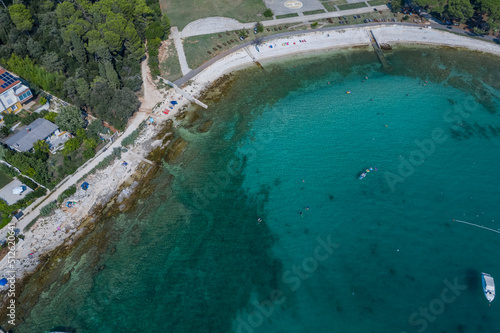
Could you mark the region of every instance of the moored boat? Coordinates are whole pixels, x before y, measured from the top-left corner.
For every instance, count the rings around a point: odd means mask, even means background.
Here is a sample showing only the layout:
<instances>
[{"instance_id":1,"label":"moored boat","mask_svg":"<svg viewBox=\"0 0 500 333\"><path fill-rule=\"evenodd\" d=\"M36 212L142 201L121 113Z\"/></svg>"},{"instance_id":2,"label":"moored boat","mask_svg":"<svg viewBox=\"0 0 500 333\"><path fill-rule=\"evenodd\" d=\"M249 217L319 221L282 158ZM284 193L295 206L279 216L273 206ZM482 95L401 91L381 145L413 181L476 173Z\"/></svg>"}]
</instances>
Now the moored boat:
<instances>
[{"instance_id":1,"label":"moored boat","mask_svg":"<svg viewBox=\"0 0 500 333\"><path fill-rule=\"evenodd\" d=\"M488 274L483 272L482 275L482 282L484 294L487 299L490 303L494 300L495 296L495 287L494 280L492 276Z\"/></svg>"}]
</instances>

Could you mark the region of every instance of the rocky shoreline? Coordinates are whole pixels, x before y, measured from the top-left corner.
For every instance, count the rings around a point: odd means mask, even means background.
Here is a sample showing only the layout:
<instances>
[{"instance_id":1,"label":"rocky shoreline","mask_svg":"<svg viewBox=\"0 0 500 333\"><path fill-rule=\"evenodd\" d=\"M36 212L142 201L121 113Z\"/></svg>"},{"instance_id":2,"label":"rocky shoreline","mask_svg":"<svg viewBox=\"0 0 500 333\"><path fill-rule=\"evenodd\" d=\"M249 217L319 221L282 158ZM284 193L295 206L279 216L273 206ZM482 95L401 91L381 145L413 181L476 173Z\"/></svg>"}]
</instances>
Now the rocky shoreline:
<instances>
[{"instance_id":1,"label":"rocky shoreline","mask_svg":"<svg viewBox=\"0 0 500 333\"><path fill-rule=\"evenodd\" d=\"M70 212L59 209L51 216L37 220L36 230L40 235L40 228L50 228L58 224L63 226L56 240L51 239L52 249L43 248L45 243L41 242L37 247L43 251L28 265L20 261L22 276L17 278L16 285L16 322L22 321L24 317L28 316L31 308L38 301L39 295L53 284L51 271L61 258L66 257L78 245L88 237L98 223L118 213L136 209L138 199L149 195L152 189L147 185L161 166L161 161L168 149L174 149L171 144L172 133L174 125L172 120L167 120L155 127L150 126L150 130L144 131L133 149L145 151L149 146L149 151L147 157L151 162L142 161L123 173L123 181L115 187L107 186L107 191L92 195L80 189L68 200L83 202L87 199L95 200L85 216L79 219L73 219ZM114 164L103 170L98 171L86 180L91 184L105 181L109 175L109 168L121 167L121 160L117 160ZM29 283L35 281L37 286L37 292L29 295L20 292ZM8 310L4 305L0 312L0 318L7 318ZM3 304L8 299L6 289L0 293ZM66 281L71 277L70 272L63 276ZM11 329L12 325L1 325L6 329ZM153 139L147 139L152 133L156 134ZM103 244L99 244L98 248L106 248ZM97 267L98 271L104 267ZM122 159L126 157L124 152Z\"/></svg>"}]
</instances>

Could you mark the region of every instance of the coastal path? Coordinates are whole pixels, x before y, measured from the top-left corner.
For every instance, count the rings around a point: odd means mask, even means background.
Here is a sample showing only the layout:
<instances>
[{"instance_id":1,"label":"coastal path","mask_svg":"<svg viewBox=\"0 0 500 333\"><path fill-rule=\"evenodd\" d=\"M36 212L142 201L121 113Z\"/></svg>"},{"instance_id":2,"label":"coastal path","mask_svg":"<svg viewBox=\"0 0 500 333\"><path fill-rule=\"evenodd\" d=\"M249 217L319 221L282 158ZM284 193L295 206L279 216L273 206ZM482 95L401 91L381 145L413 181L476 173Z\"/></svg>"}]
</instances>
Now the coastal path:
<instances>
[{"instance_id":1,"label":"coastal path","mask_svg":"<svg viewBox=\"0 0 500 333\"><path fill-rule=\"evenodd\" d=\"M113 148L121 147L122 140L132 133L141 123L149 117L149 112L137 112L122 135L115 140L108 148L105 152L101 150L101 153L87 164L80 168L64 182L59 184L58 188L52 192L49 196L44 199L43 203L39 204L36 208L29 209L35 205L32 205L24 212L25 214L19 221L15 222L15 228L21 229L21 233L25 227L39 215L41 209L47 204L57 199L59 195L71 186L75 184L102 161L112 154Z\"/></svg>"},{"instance_id":2,"label":"coastal path","mask_svg":"<svg viewBox=\"0 0 500 333\"><path fill-rule=\"evenodd\" d=\"M342 26L322 28L312 30L293 31L285 32L264 37L261 38L261 43L271 40L284 37L303 34L312 33L310 32L343 30L353 28L375 27L386 26L400 26L419 27L423 27L423 25L413 23L399 22L379 22L377 23L368 23ZM212 58L197 68L190 71L190 72L174 82L176 85L181 86L193 78L198 74L216 62L230 54L244 48L254 44L254 41L249 41L233 48L225 51ZM474 34L457 28L451 28L439 23L433 23L426 25L439 30L446 31L450 31L457 34L474 38L487 40L488 42L500 43L499 38L492 36L485 36L481 38Z\"/></svg>"},{"instance_id":3,"label":"coastal path","mask_svg":"<svg viewBox=\"0 0 500 333\"><path fill-rule=\"evenodd\" d=\"M178 58L181 69L182 74L184 75L188 73L191 70L188 65L185 55L181 38L181 35L178 30L177 27L172 27L171 30L171 38L173 39L175 47L178 53Z\"/></svg>"},{"instance_id":4,"label":"coastal path","mask_svg":"<svg viewBox=\"0 0 500 333\"><path fill-rule=\"evenodd\" d=\"M256 25L257 22L247 23L241 23L235 20L222 18L205 18L189 23L180 33L180 38L202 35L218 33L229 31L245 29L253 29ZM304 16L298 16L279 19L275 19L261 22L264 27L269 27L277 25L286 24L301 23L311 21L315 21L323 19L343 16L347 16L372 12L376 9L378 11L390 10L387 5L365 7L353 9L331 12L317 14ZM216 23L214 20L220 21Z\"/></svg>"}]
</instances>

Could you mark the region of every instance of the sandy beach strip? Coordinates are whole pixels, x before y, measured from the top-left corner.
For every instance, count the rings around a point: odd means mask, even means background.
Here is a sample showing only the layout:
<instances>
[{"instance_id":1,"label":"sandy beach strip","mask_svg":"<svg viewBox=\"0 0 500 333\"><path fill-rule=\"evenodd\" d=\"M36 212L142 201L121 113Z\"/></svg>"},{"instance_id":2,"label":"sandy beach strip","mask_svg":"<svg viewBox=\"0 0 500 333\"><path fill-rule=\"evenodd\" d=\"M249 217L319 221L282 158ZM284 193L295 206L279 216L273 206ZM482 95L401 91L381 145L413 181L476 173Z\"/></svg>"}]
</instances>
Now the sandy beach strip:
<instances>
[{"instance_id":1,"label":"sandy beach strip","mask_svg":"<svg viewBox=\"0 0 500 333\"><path fill-rule=\"evenodd\" d=\"M406 44L416 44L425 45L446 46L460 48L465 48L470 50L500 55L500 45L489 42L444 31L422 27L415 27L394 26L390 27L380 27L372 30L375 37L379 43L386 43L391 45Z\"/></svg>"},{"instance_id":2,"label":"sandy beach strip","mask_svg":"<svg viewBox=\"0 0 500 333\"><path fill-rule=\"evenodd\" d=\"M358 46L371 46L370 29L378 42L392 45L407 44L445 46L454 47L500 55L500 45L425 27L416 27L395 25L391 26L385 26L348 28L344 30L316 31L270 40L258 46L252 45L232 53L211 65L194 77L192 81L196 82L200 86L207 87L218 78L223 75L252 65L255 61L259 62L284 57L321 51L338 48L344 48Z\"/></svg>"}]
</instances>

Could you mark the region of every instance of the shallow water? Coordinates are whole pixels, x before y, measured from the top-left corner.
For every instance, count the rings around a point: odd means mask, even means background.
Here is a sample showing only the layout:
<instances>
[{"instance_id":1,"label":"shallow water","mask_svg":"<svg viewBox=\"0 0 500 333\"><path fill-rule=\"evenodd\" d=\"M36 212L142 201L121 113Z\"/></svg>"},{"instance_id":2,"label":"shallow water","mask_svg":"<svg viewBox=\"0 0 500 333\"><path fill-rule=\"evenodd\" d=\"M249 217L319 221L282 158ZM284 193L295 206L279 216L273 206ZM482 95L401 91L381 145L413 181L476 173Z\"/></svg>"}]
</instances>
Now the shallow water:
<instances>
[{"instance_id":1,"label":"shallow water","mask_svg":"<svg viewBox=\"0 0 500 333\"><path fill-rule=\"evenodd\" d=\"M15 332L43 331L58 326L69 326L80 332L123 332L127 330L154 332L497 332L498 306L489 307L481 289L481 270L500 277L500 267L496 260L500 234L453 221L459 219L498 230L500 226L499 181L495 173L500 166L499 71L498 59L469 52L430 48L399 48L387 56L392 70L382 71L373 52L365 50L342 50L311 58L299 57L264 65L266 71L250 69L239 72L223 95L209 102L209 111L197 111L200 118L180 129L178 135L188 142L188 148L174 163L166 164L152 183L154 194L141 200L136 210L99 223L93 233L53 269L53 284L41 293L39 301ZM215 123L206 134L197 132L197 126L210 119ZM359 172L376 166L362 181L358 179ZM35 282L30 282L24 292L34 292ZM92 242L105 249L98 253Z\"/></svg>"}]
</instances>

